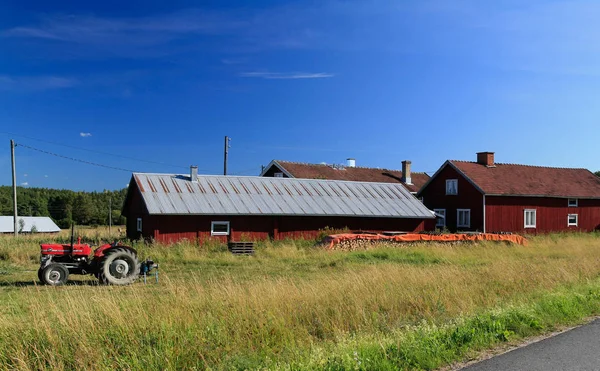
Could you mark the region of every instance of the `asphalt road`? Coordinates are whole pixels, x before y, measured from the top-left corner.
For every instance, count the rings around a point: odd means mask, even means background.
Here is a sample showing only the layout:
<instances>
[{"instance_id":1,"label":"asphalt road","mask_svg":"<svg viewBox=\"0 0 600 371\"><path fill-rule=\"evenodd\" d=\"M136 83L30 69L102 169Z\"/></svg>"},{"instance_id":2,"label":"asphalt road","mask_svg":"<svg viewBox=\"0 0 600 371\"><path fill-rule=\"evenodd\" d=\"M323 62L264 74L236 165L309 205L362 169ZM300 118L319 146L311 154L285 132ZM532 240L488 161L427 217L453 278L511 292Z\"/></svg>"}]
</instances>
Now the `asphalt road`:
<instances>
[{"instance_id":1,"label":"asphalt road","mask_svg":"<svg viewBox=\"0 0 600 371\"><path fill-rule=\"evenodd\" d=\"M472 365L462 369L470 371L493 371L500 370L504 371L519 370L531 371L536 370L552 371L575 370L600 370L600 318L588 324L546 339Z\"/></svg>"}]
</instances>

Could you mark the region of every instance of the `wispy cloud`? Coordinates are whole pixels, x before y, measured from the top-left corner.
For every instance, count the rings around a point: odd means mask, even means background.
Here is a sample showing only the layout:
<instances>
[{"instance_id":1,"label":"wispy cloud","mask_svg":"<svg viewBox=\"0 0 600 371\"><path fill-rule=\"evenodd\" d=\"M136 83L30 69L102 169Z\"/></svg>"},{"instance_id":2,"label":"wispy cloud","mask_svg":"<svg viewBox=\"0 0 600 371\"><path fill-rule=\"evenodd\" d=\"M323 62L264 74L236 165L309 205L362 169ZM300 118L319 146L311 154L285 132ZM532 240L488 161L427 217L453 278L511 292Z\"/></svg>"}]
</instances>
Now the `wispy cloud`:
<instances>
[{"instance_id":1,"label":"wispy cloud","mask_svg":"<svg viewBox=\"0 0 600 371\"><path fill-rule=\"evenodd\" d=\"M92 135L91 133L87 132L80 132L80 136L85 138L87 137L91 137Z\"/></svg>"},{"instance_id":2,"label":"wispy cloud","mask_svg":"<svg viewBox=\"0 0 600 371\"><path fill-rule=\"evenodd\" d=\"M303 72L245 72L238 75L242 77L247 77L269 79L311 79L330 78L335 76L334 74L321 72L317 73Z\"/></svg>"},{"instance_id":3,"label":"wispy cloud","mask_svg":"<svg viewBox=\"0 0 600 371\"><path fill-rule=\"evenodd\" d=\"M34 91L39 91L70 88L79 85L79 81L75 78L55 76L16 76L0 75L0 90L11 90Z\"/></svg>"},{"instance_id":4,"label":"wispy cloud","mask_svg":"<svg viewBox=\"0 0 600 371\"><path fill-rule=\"evenodd\" d=\"M27 182L23 182L22 181L21 186L29 186L29 183Z\"/></svg>"},{"instance_id":5,"label":"wispy cloud","mask_svg":"<svg viewBox=\"0 0 600 371\"><path fill-rule=\"evenodd\" d=\"M362 5L355 1L327 0L309 5L303 4L288 4L265 8L246 7L224 11L192 8L169 13L142 17L104 17L93 15L72 14L68 15L62 14L46 15L38 21L21 24L16 27L0 30L0 37L15 39L25 38L38 41L30 43L38 55L42 53L52 58L74 59L91 58L156 58L208 49L229 53L227 57L220 61L224 64L239 64L240 60L233 54L266 50L291 49L347 49L371 44L383 38L379 34L375 40L370 37L364 37L355 30L371 30L373 21L372 16L376 14L386 14L395 7L391 0L375 0L375 4ZM41 44L45 49L36 48Z\"/></svg>"},{"instance_id":6,"label":"wispy cloud","mask_svg":"<svg viewBox=\"0 0 600 371\"><path fill-rule=\"evenodd\" d=\"M46 15L40 22L21 25L10 29L0 30L0 38L11 39L30 39L34 41L23 48L35 48L36 55L54 59L143 58L158 58L196 50L203 45L206 40L215 35L223 36L230 35L247 26L248 21L241 20L235 15L196 9L189 9L184 11L145 17L118 18L76 14L70 15Z\"/></svg>"},{"instance_id":7,"label":"wispy cloud","mask_svg":"<svg viewBox=\"0 0 600 371\"><path fill-rule=\"evenodd\" d=\"M21 37L57 40L78 43L95 43L99 44L112 43L137 43L156 44L183 35L192 33L201 34L220 34L229 32L242 26L243 22L218 14L191 9L184 11L151 17L127 18L103 18L91 16L71 15L52 16L44 18L40 24L36 25L15 27L1 33L7 37Z\"/></svg>"}]
</instances>

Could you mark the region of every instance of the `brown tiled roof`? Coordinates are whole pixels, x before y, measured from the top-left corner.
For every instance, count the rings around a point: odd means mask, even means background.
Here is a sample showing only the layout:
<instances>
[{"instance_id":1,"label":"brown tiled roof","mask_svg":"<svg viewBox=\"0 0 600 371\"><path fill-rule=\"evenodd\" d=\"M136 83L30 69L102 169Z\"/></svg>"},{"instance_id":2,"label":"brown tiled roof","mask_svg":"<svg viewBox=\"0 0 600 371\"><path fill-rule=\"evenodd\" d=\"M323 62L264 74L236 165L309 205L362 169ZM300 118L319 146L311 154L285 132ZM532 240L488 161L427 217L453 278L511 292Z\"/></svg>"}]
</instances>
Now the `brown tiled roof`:
<instances>
[{"instance_id":1,"label":"brown tiled roof","mask_svg":"<svg viewBox=\"0 0 600 371\"><path fill-rule=\"evenodd\" d=\"M276 163L295 178L336 180L374 182L395 183L401 183L402 172L398 170L393 170L376 168L356 167L345 167L343 169L336 169L330 165L301 163L282 161L274 161ZM408 185L403 183L410 192L416 192L431 178L425 173L412 172L411 177L412 185Z\"/></svg>"},{"instance_id":2,"label":"brown tiled roof","mask_svg":"<svg viewBox=\"0 0 600 371\"><path fill-rule=\"evenodd\" d=\"M600 179L587 169L565 168L558 168L496 163L494 167L487 167L476 162L456 161L448 161L461 171L486 194L496 195L541 196L581 198L600 198Z\"/></svg>"}]
</instances>

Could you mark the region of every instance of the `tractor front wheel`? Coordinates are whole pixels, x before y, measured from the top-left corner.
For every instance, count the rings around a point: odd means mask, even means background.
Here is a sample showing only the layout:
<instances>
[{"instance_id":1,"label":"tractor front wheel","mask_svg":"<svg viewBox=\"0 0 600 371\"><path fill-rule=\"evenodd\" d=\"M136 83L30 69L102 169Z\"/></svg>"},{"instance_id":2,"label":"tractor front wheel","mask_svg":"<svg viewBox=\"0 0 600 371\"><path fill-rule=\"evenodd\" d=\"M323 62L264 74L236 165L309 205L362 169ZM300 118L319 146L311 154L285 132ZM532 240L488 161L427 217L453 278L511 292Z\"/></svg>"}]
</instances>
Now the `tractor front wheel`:
<instances>
[{"instance_id":1,"label":"tractor front wheel","mask_svg":"<svg viewBox=\"0 0 600 371\"><path fill-rule=\"evenodd\" d=\"M38 276L43 284L53 286L57 286L64 285L67 281L69 276L69 272L67 268L60 264L52 263L38 271Z\"/></svg>"},{"instance_id":2,"label":"tractor front wheel","mask_svg":"<svg viewBox=\"0 0 600 371\"><path fill-rule=\"evenodd\" d=\"M133 283L139 277L140 266L135 252L130 249L122 248L116 248L106 252L99 265L98 278L101 284L124 285Z\"/></svg>"}]
</instances>

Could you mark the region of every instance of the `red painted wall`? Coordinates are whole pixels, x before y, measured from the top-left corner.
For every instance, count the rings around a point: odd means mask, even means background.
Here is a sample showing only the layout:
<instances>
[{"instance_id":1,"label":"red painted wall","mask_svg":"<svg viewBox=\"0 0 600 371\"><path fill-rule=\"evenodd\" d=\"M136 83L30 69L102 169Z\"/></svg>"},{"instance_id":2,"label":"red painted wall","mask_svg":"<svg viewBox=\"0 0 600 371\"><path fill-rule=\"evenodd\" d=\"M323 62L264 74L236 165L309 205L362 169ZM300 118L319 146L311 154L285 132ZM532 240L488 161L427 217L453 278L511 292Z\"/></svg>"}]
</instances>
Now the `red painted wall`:
<instances>
[{"instance_id":1,"label":"red painted wall","mask_svg":"<svg viewBox=\"0 0 600 371\"><path fill-rule=\"evenodd\" d=\"M506 231L533 234L566 231L591 231L600 229L600 200L588 200L580 199L577 207L568 207L568 200L556 198L491 196L486 196L486 228L488 232L497 232ZM524 209L536 209L536 228L524 228ZM567 220L568 214L578 214L578 226L567 226Z\"/></svg>"},{"instance_id":2,"label":"red painted wall","mask_svg":"<svg viewBox=\"0 0 600 371\"><path fill-rule=\"evenodd\" d=\"M126 225L127 237L133 240L138 239L144 235L149 235L153 231L143 224L142 227L142 232L137 232L137 218L147 215L147 211L140 193L136 185L130 184L129 194L126 200L127 204L124 208L127 212L125 215L127 219Z\"/></svg>"},{"instance_id":3,"label":"red painted wall","mask_svg":"<svg viewBox=\"0 0 600 371\"><path fill-rule=\"evenodd\" d=\"M143 219L144 231L142 235L146 238L152 238L156 241L164 243L173 243L184 239L202 242L210 240L225 242L229 239L233 241L249 241L271 239L279 240L286 239L305 238L309 239L317 237L320 232L324 228L377 231L405 231L416 232L424 230L424 221L420 219L361 218L343 217L306 217L264 216L195 216L145 215ZM210 236L211 221L230 221L230 236Z\"/></svg>"},{"instance_id":4,"label":"red painted wall","mask_svg":"<svg viewBox=\"0 0 600 371\"><path fill-rule=\"evenodd\" d=\"M465 228L461 227L460 230L483 231L483 195L466 179L459 174L455 169L448 165L419 193L418 197L423 197L424 204L430 209L446 209L446 227L452 231L457 231L457 209L471 209L471 228ZM446 179L458 179L458 195L446 195Z\"/></svg>"}]
</instances>

